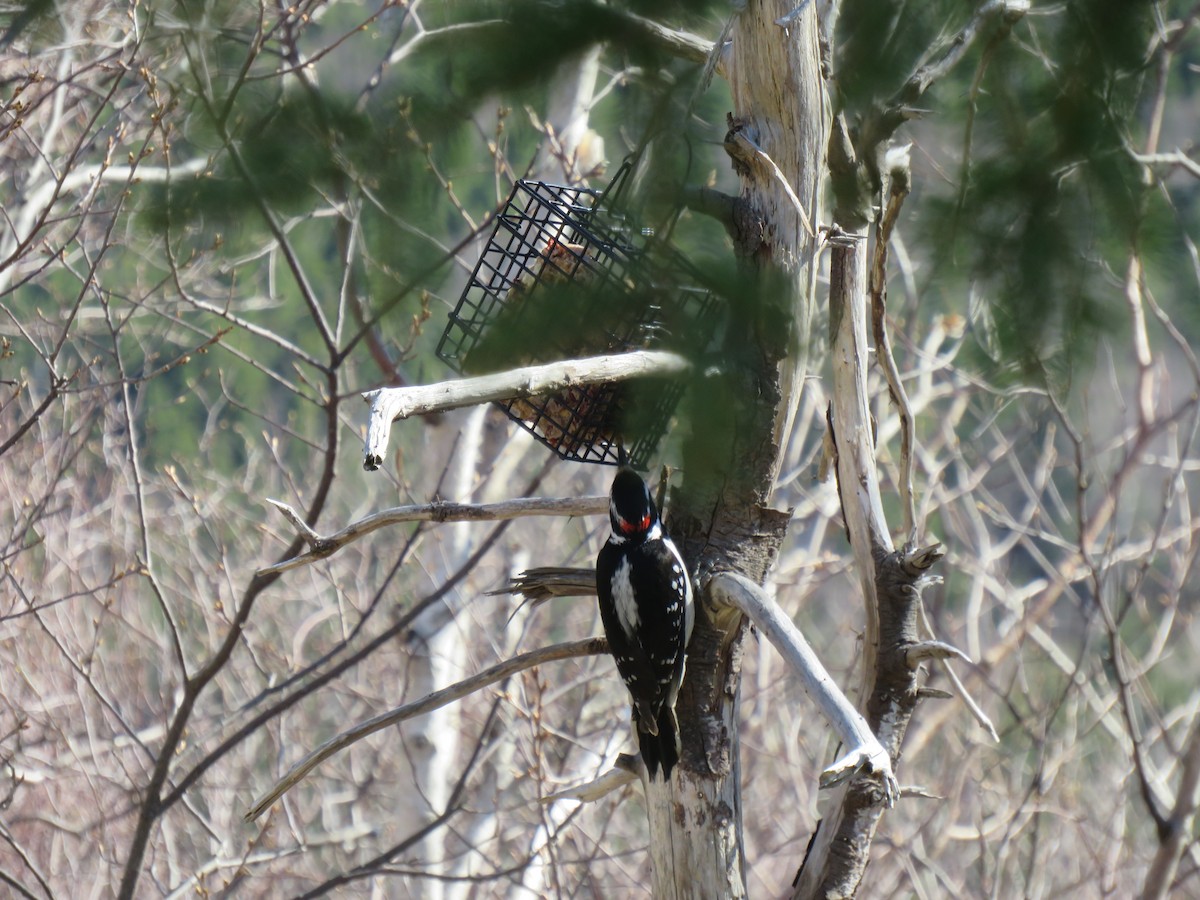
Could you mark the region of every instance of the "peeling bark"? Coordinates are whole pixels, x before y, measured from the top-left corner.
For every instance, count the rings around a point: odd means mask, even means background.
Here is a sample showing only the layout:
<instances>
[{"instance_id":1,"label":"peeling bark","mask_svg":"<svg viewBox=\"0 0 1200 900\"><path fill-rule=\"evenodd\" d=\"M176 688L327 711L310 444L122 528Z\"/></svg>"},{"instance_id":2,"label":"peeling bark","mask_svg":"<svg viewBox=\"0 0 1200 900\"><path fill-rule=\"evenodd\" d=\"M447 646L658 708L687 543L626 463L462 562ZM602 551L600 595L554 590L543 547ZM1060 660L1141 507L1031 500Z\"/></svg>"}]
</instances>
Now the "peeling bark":
<instances>
[{"instance_id":1,"label":"peeling bark","mask_svg":"<svg viewBox=\"0 0 1200 900\"><path fill-rule=\"evenodd\" d=\"M705 423L703 408L694 416L693 431L702 438L685 447L684 480L669 515L669 528L696 574L730 570L761 584L774 561L790 516L768 506L807 361L816 241L804 224L819 221L818 188L822 175L826 131L815 5L808 5L782 26L775 23L796 9L791 0L750 0L734 24L728 70L735 107L731 124L760 151L746 155L744 142L730 139L741 177L740 197L714 205L727 219L738 257L744 261L750 301L729 334L730 370L704 386L707 392L721 395L724 418ZM684 751L672 782L648 791L655 897L744 897L745 863L741 829L739 741L736 727L742 657L750 625L739 610L700 603L689 651L687 672L677 705Z\"/></svg>"}]
</instances>

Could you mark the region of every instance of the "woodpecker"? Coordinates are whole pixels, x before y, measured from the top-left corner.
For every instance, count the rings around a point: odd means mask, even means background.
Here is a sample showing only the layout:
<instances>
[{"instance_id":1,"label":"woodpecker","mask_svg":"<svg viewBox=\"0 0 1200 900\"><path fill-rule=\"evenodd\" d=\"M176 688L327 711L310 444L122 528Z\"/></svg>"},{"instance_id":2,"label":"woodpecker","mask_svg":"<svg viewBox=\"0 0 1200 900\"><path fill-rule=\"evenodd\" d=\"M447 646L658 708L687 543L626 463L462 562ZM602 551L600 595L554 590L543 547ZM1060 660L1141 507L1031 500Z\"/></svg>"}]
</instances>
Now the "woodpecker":
<instances>
[{"instance_id":1,"label":"woodpecker","mask_svg":"<svg viewBox=\"0 0 1200 900\"><path fill-rule=\"evenodd\" d=\"M647 485L633 469L622 466L612 484L609 507L612 532L597 556L596 574L600 614L616 666L631 695L633 712L641 753L651 780L661 770L665 781L679 758L680 744L674 707L685 669L685 653L693 625L693 590L680 552L664 532Z\"/></svg>"}]
</instances>

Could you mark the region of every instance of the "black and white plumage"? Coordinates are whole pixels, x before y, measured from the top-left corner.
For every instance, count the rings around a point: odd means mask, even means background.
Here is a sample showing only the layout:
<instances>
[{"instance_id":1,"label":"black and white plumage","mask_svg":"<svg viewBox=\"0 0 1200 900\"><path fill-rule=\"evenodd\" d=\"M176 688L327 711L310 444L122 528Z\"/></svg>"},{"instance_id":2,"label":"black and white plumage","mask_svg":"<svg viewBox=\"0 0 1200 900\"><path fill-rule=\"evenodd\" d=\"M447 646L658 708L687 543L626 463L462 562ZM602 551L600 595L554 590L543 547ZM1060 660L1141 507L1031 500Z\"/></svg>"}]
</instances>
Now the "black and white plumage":
<instances>
[{"instance_id":1,"label":"black and white plumage","mask_svg":"<svg viewBox=\"0 0 1200 900\"><path fill-rule=\"evenodd\" d=\"M614 478L610 496L611 535L597 557L596 574L600 613L610 647L620 674L631 694L641 753L651 780L661 768L665 780L679 759L680 745L674 707L684 673L686 649L693 623L692 586L679 550L664 532L656 508L645 482L632 468L622 467Z\"/></svg>"}]
</instances>

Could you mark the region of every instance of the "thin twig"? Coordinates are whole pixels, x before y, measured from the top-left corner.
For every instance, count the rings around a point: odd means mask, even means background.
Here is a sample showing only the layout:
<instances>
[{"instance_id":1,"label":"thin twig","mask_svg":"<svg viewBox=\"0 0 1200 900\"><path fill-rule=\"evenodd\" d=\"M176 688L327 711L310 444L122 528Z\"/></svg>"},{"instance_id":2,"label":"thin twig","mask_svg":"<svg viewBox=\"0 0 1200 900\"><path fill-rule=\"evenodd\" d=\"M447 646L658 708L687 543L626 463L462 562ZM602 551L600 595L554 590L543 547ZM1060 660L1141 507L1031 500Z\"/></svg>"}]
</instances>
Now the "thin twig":
<instances>
[{"instance_id":1,"label":"thin twig","mask_svg":"<svg viewBox=\"0 0 1200 900\"><path fill-rule=\"evenodd\" d=\"M586 516L606 514L608 509L608 498L601 496L573 498L524 498L488 504L471 504L436 501L426 504L390 508L363 518L328 536L321 536L305 524L297 512L287 504L273 499L267 499L297 530L300 536L312 549L305 553L258 570L256 574L260 577L279 573L326 558L347 545L381 528L401 523L420 521L442 522L492 521L531 516Z\"/></svg>"},{"instance_id":2,"label":"thin twig","mask_svg":"<svg viewBox=\"0 0 1200 900\"><path fill-rule=\"evenodd\" d=\"M947 676L970 713L977 723L987 731L993 742L999 742L999 736L994 725L978 703L971 695L965 685L951 666L949 659L944 659L941 664ZM936 637L928 619L923 601L919 607L918 613L923 630L932 638Z\"/></svg>"},{"instance_id":3,"label":"thin twig","mask_svg":"<svg viewBox=\"0 0 1200 900\"><path fill-rule=\"evenodd\" d=\"M971 18L937 56L931 54L927 61L918 66L906 82L887 104L870 118L861 130L862 137L855 143L861 157L867 158L906 121L919 115L921 111L914 106L931 86L946 75L964 58L987 23L993 20L998 21L1002 36L1030 10L1029 0L988 0L979 7Z\"/></svg>"},{"instance_id":4,"label":"thin twig","mask_svg":"<svg viewBox=\"0 0 1200 900\"><path fill-rule=\"evenodd\" d=\"M784 173L769 155L753 140L745 134L744 130L739 129L731 132L727 139L737 145L743 154L758 160L781 186L789 200L797 212L807 234L811 238L816 237L807 212Z\"/></svg>"},{"instance_id":5,"label":"thin twig","mask_svg":"<svg viewBox=\"0 0 1200 900\"><path fill-rule=\"evenodd\" d=\"M1181 168L1196 178L1200 178L1200 164L1188 156L1179 148L1171 152L1139 153L1134 152L1130 154L1137 162L1151 166L1155 165Z\"/></svg>"},{"instance_id":6,"label":"thin twig","mask_svg":"<svg viewBox=\"0 0 1200 900\"><path fill-rule=\"evenodd\" d=\"M594 638L558 644L529 652L497 664L482 672L413 702L398 707L359 724L336 736L309 753L286 774L268 793L258 800L243 817L248 822L253 821L263 814L276 800L302 780L323 761L363 738L390 726L441 707L518 672L548 662L589 655L598 655L608 652L607 642L602 638Z\"/></svg>"}]
</instances>

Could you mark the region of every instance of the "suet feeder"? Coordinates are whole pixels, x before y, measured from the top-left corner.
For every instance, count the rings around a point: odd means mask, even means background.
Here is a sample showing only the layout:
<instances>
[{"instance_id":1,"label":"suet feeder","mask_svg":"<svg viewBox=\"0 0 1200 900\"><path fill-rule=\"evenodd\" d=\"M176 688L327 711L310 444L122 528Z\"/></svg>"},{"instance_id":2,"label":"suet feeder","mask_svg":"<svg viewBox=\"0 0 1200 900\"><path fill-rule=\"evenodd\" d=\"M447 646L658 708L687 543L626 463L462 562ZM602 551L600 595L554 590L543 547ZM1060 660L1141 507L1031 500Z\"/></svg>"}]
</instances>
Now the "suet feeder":
<instances>
[{"instance_id":1,"label":"suet feeder","mask_svg":"<svg viewBox=\"0 0 1200 900\"><path fill-rule=\"evenodd\" d=\"M714 299L680 255L661 241L649 252L653 234L636 229L619 207L630 168L626 162L605 191L520 179L495 221L491 236L453 311L437 349L438 356L461 373L481 374L506 368L640 349L682 349L705 344L713 331ZM667 428L683 389L679 381L663 381L647 391L630 382L576 386L551 394L497 402L507 415L563 459L618 465L618 445L623 444L632 466L645 468Z\"/></svg>"}]
</instances>

